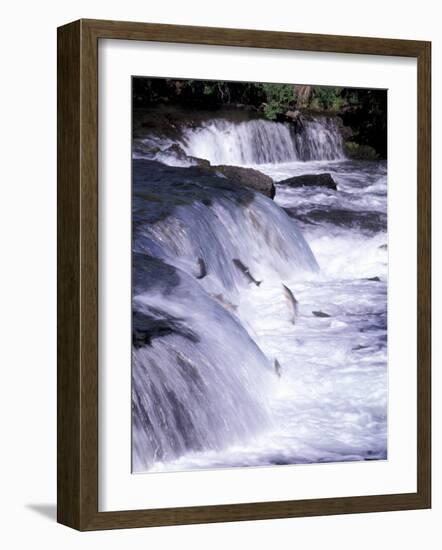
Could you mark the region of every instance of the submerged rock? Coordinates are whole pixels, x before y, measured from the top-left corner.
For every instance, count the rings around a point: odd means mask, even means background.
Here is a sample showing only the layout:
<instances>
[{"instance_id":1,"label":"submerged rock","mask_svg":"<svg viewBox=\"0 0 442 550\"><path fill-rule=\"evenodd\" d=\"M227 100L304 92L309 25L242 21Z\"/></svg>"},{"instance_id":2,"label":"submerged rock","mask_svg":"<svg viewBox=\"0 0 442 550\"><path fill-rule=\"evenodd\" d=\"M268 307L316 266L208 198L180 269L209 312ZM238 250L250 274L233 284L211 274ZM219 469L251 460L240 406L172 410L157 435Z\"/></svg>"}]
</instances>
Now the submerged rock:
<instances>
[{"instance_id":1,"label":"submerged rock","mask_svg":"<svg viewBox=\"0 0 442 550\"><path fill-rule=\"evenodd\" d=\"M304 224L318 224L322 225L327 224L335 225L339 227L352 228L356 229L368 235L381 231L385 231L387 227L387 217L384 212L362 211L358 211L347 209L337 208L333 206L323 206L321 209L315 208L309 211L298 208L284 208L289 216Z\"/></svg>"},{"instance_id":2,"label":"submerged rock","mask_svg":"<svg viewBox=\"0 0 442 550\"><path fill-rule=\"evenodd\" d=\"M169 147L162 151L162 153L176 157L176 159L184 162L188 160L188 156L184 150L179 144L176 143L169 146Z\"/></svg>"},{"instance_id":3,"label":"submerged rock","mask_svg":"<svg viewBox=\"0 0 442 550\"><path fill-rule=\"evenodd\" d=\"M337 185L330 173L323 173L319 174L304 174L299 176L295 176L278 182L279 185L285 185L293 187L302 187L306 186L310 187L314 186L319 187L324 187L328 189L337 190Z\"/></svg>"},{"instance_id":4,"label":"submerged rock","mask_svg":"<svg viewBox=\"0 0 442 550\"><path fill-rule=\"evenodd\" d=\"M275 187L272 178L255 169L226 165L220 165L216 166L212 166L210 170L225 177L232 182L248 187L263 194L268 197L273 199L275 195Z\"/></svg>"},{"instance_id":5,"label":"submerged rock","mask_svg":"<svg viewBox=\"0 0 442 550\"><path fill-rule=\"evenodd\" d=\"M134 349L138 349L142 347L152 345L152 339L159 338L172 334L177 334L195 343L199 341L198 337L186 324L184 319L177 318L163 311L152 309L152 313L146 313L136 310L133 311L132 320L132 342Z\"/></svg>"}]
</instances>

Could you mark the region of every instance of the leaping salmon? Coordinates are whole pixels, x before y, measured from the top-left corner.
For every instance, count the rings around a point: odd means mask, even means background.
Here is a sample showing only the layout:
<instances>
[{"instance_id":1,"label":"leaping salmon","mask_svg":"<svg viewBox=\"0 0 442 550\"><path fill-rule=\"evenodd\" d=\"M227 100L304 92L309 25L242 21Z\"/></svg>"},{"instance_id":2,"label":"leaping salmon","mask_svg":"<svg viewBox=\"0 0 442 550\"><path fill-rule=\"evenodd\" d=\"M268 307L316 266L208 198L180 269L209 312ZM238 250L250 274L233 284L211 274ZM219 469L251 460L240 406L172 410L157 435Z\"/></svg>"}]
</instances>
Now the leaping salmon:
<instances>
[{"instance_id":1,"label":"leaping salmon","mask_svg":"<svg viewBox=\"0 0 442 550\"><path fill-rule=\"evenodd\" d=\"M200 270L199 276L198 274L196 277L197 279L201 279L205 277L207 275L207 271L206 266L204 261L201 257L199 258L198 259L198 263Z\"/></svg>"},{"instance_id":2,"label":"leaping salmon","mask_svg":"<svg viewBox=\"0 0 442 550\"><path fill-rule=\"evenodd\" d=\"M332 316L324 312L320 311L312 311L312 312L315 317L324 318L328 318Z\"/></svg>"},{"instance_id":3,"label":"leaping salmon","mask_svg":"<svg viewBox=\"0 0 442 550\"><path fill-rule=\"evenodd\" d=\"M292 315L291 320L292 324L296 324L296 319L298 315L298 302L291 290L286 286L287 285L282 284L284 292L285 297L290 309L291 309Z\"/></svg>"},{"instance_id":4,"label":"leaping salmon","mask_svg":"<svg viewBox=\"0 0 442 550\"><path fill-rule=\"evenodd\" d=\"M244 274L249 283L253 282L255 285L259 287L262 282L263 281L257 281L251 274L248 267L243 264L239 259L235 258L234 257L233 262L238 269Z\"/></svg>"},{"instance_id":5,"label":"leaping salmon","mask_svg":"<svg viewBox=\"0 0 442 550\"><path fill-rule=\"evenodd\" d=\"M282 368L278 360L275 357L274 362L274 366L275 372L279 379L280 377L281 379L282 372Z\"/></svg>"}]
</instances>

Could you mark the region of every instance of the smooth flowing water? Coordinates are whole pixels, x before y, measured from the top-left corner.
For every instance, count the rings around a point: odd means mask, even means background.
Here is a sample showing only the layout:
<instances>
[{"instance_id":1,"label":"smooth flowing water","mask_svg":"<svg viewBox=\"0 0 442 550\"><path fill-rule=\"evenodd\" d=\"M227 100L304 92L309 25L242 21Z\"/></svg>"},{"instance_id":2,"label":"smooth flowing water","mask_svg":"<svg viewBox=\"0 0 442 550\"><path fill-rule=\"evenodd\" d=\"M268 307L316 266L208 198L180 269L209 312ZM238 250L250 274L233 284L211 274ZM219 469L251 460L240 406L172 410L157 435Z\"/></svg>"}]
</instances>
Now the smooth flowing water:
<instances>
[{"instance_id":1,"label":"smooth flowing water","mask_svg":"<svg viewBox=\"0 0 442 550\"><path fill-rule=\"evenodd\" d=\"M134 472L375 459L387 458L387 192L386 164L382 162L357 162L344 159L340 134L333 119L310 119L296 132L287 125L261 120L234 123L223 119L207 121L197 127L184 127L178 140L150 134L134 143L133 233L134 237L133 274L134 345L133 356L133 468ZM180 155L176 143L190 156L204 158L215 164L234 164L254 167L274 178L277 190L275 201L191 165L195 162ZM338 184L338 191L315 187L294 188L276 183L294 175L329 172ZM294 309L290 291L298 303Z\"/></svg>"}]
</instances>

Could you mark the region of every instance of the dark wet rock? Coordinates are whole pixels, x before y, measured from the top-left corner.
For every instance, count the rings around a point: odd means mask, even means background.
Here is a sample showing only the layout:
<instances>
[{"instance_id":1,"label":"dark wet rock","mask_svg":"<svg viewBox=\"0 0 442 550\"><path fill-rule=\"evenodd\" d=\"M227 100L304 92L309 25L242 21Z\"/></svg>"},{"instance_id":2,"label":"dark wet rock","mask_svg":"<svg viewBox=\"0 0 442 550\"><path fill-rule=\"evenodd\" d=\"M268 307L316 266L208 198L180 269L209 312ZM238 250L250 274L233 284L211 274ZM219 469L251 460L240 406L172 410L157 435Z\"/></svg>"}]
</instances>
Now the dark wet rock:
<instances>
[{"instance_id":1,"label":"dark wet rock","mask_svg":"<svg viewBox=\"0 0 442 550\"><path fill-rule=\"evenodd\" d=\"M275 187L272 178L255 169L234 166L226 165L219 165L217 166L213 166L209 169L217 174L220 174L229 180L237 184L245 186L259 192L268 197L273 199L275 195Z\"/></svg>"},{"instance_id":2,"label":"dark wet rock","mask_svg":"<svg viewBox=\"0 0 442 550\"><path fill-rule=\"evenodd\" d=\"M333 190L337 190L337 185L330 173L323 173L319 174L306 174L289 178L278 182L279 185L284 185L292 187L321 187Z\"/></svg>"},{"instance_id":3,"label":"dark wet rock","mask_svg":"<svg viewBox=\"0 0 442 550\"><path fill-rule=\"evenodd\" d=\"M179 144L173 144L162 152L166 154L170 155L174 157L178 160L184 162L182 163L187 163L204 168L210 168L211 164L208 160L188 155L184 150Z\"/></svg>"},{"instance_id":4,"label":"dark wet rock","mask_svg":"<svg viewBox=\"0 0 442 550\"><path fill-rule=\"evenodd\" d=\"M139 157L147 159L154 159L156 154L161 153L161 149L156 145L152 142L145 142L138 140L134 140L133 143L133 150L132 150L134 157Z\"/></svg>"},{"instance_id":5,"label":"dark wet rock","mask_svg":"<svg viewBox=\"0 0 442 550\"><path fill-rule=\"evenodd\" d=\"M300 211L296 208L284 208L289 216L304 224L315 225L331 224L339 227L354 228L369 234L387 230L387 216L385 212L363 211L359 211L336 208L329 208L325 207L322 209L314 209L307 212Z\"/></svg>"},{"instance_id":6,"label":"dark wet rock","mask_svg":"<svg viewBox=\"0 0 442 550\"><path fill-rule=\"evenodd\" d=\"M296 121L300 118L301 114L302 113L298 110L289 110L285 112L285 117L290 120L292 121Z\"/></svg>"},{"instance_id":7,"label":"dark wet rock","mask_svg":"<svg viewBox=\"0 0 442 550\"><path fill-rule=\"evenodd\" d=\"M382 280L377 276L373 276L375 277L366 278L367 281L379 282Z\"/></svg>"},{"instance_id":8,"label":"dark wet rock","mask_svg":"<svg viewBox=\"0 0 442 550\"><path fill-rule=\"evenodd\" d=\"M146 313L135 310L132 317L132 339L133 347L137 349L147 345L151 345L153 339L172 334L178 334L188 339L193 342L198 342L199 339L195 333L185 326L184 320L173 317L165 312L158 310L154 310L150 313Z\"/></svg>"},{"instance_id":9,"label":"dark wet rock","mask_svg":"<svg viewBox=\"0 0 442 550\"><path fill-rule=\"evenodd\" d=\"M380 245L378 248L381 250L386 250L388 249L388 245L386 244L382 244L384 245Z\"/></svg>"},{"instance_id":10,"label":"dark wet rock","mask_svg":"<svg viewBox=\"0 0 442 550\"><path fill-rule=\"evenodd\" d=\"M196 166L203 168L210 169L211 164L208 160L188 155L179 144L173 144L164 150L160 150L157 146L142 144L142 146L138 146L142 153L146 153L146 158L155 159L155 155L163 155L167 157L171 157L185 164Z\"/></svg>"},{"instance_id":11,"label":"dark wet rock","mask_svg":"<svg viewBox=\"0 0 442 550\"><path fill-rule=\"evenodd\" d=\"M177 157L183 156L183 157L187 156L184 150L179 144L175 143L171 145L164 151L166 152L173 153L177 155Z\"/></svg>"},{"instance_id":12,"label":"dark wet rock","mask_svg":"<svg viewBox=\"0 0 442 550\"><path fill-rule=\"evenodd\" d=\"M328 314L321 311L312 311L312 312L315 317L324 318L328 318L332 316Z\"/></svg>"},{"instance_id":13,"label":"dark wet rock","mask_svg":"<svg viewBox=\"0 0 442 550\"><path fill-rule=\"evenodd\" d=\"M156 161L141 159L133 159L132 163L133 185L133 195L132 212L133 228L136 234L139 227L165 218L173 213L177 207L199 202L209 206L217 199L226 198L240 204L247 204L253 200L254 196L253 192L245 185L238 186L234 181L221 177L215 173L197 166L185 167L168 166Z\"/></svg>"},{"instance_id":14,"label":"dark wet rock","mask_svg":"<svg viewBox=\"0 0 442 550\"><path fill-rule=\"evenodd\" d=\"M174 140L178 139L180 135L180 129L173 117L157 107L156 109L142 109L134 112L133 121L133 138L143 138L154 136L160 136Z\"/></svg>"},{"instance_id":15,"label":"dark wet rock","mask_svg":"<svg viewBox=\"0 0 442 550\"><path fill-rule=\"evenodd\" d=\"M337 120L340 121L339 128L342 136L344 140L348 140L354 136L354 131L350 126L346 126L344 125L342 120L340 117L336 117Z\"/></svg>"},{"instance_id":16,"label":"dark wet rock","mask_svg":"<svg viewBox=\"0 0 442 550\"><path fill-rule=\"evenodd\" d=\"M240 109L242 112L246 111L256 111L259 109L254 105L245 104L241 103L237 103L235 106L236 109Z\"/></svg>"},{"instance_id":17,"label":"dark wet rock","mask_svg":"<svg viewBox=\"0 0 442 550\"><path fill-rule=\"evenodd\" d=\"M179 144L173 144L163 151L162 152L169 155L173 156L177 159L181 161L187 161L189 157L188 156L183 149Z\"/></svg>"},{"instance_id":18,"label":"dark wet rock","mask_svg":"<svg viewBox=\"0 0 442 550\"><path fill-rule=\"evenodd\" d=\"M210 162L207 160L192 156L188 156L189 161L193 163L193 164L202 168L209 169L211 166Z\"/></svg>"},{"instance_id":19,"label":"dark wet rock","mask_svg":"<svg viewBox=\"0 0 442 550\"><path fill-rule=\"evenodd\" d=\"M293 111L287 111L284 116L286 121L290 122L295 133L300 134L305 131L305 125L306 117L302 115L302 113L298 110Z\"/></svg>"},{"instance_id":20,"label":"dark wet rock","mask_svg":"<svg viewBox=\"0 0 442 550\"><path fill-rule=\"evenodd\" d=\"M134 249L132 253L132 261L134 267L132 273L132 283L133 295L138 295L148 291L155 291L160 293L169 294L178 286L180 280L176 268L164 262L160 259L152 257L144 251L137 250L137 239L135 236L134 241Z\"/></svg>"}]
</instances>

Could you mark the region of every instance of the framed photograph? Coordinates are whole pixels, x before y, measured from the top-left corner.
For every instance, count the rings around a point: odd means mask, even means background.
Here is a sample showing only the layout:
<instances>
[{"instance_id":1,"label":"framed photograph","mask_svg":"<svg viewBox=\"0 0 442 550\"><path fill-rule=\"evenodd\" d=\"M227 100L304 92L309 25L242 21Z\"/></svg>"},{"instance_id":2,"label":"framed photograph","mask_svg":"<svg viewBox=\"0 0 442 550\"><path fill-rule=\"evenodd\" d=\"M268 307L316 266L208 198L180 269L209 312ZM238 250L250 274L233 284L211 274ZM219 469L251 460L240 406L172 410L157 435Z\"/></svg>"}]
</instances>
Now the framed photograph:
<instances>
[{"instance_id":1,"label":"framed photograph","mask_svg":"<svg viewBox=\"0 0 442 550\"><path fill-rule=\"evenodd\" d=\"M80 20L58 28L58 522L80 530L90 530L429 508L431 504L430 339L430 42L89 20Z\"/></svg>"}]
</instances>

